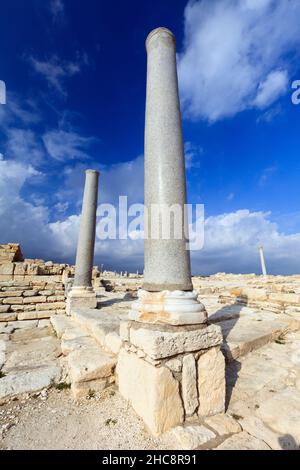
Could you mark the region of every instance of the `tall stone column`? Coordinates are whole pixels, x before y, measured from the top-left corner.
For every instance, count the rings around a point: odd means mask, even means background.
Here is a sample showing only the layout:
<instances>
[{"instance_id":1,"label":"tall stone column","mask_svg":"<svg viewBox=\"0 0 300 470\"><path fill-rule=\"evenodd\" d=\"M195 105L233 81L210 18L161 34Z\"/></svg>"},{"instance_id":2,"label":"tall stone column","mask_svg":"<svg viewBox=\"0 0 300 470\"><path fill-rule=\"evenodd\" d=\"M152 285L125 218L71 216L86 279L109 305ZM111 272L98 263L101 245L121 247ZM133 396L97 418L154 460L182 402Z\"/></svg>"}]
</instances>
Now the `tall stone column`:
<instances>
[{"instance_id":1,"label":"tall stone column","mask_svg":"<svg viewBox=\"0 0 300 470\"><path fill-rule=\"evenodd\" d=\"M264 251L262 246L260 246L259 249L260 258L262 271L263 276L267 276L266 264L265 263Z\"/></svg>"},{"instance_id":2,"label":"tall stone column","mask_svg":"<svg viewBox=\"0 0 300 470\"><path fill-rule=\"evenodd\" d=\"M156 208L171 207L174 203L179 205L183 219L186 200L186 186L184 153L176 63L176 44L174 35L167 28L158 28L151 32L146 40L147 58L147 80L146 103L145 136L145 180L145 203L148 213L148 237L145 241L145 268L144 289L150 291L176 290L191 291L192 289L189 251L186 250L186 241L183 224L180 228L181 239L162 239L161 229L163 220L156 221L154 212ZM153 239L152 232L158 229L159 239ZM158 222L158 227L152 226Z\"/></svg>"},{"instance_id":3,"label":"tall stone column","mask_svg":"<svg viewBox=\"0 0 300 470\"><path fill-rule=\"evenodd\" d=\"M145 242L145 268L143 288L138 291L138 300L134 302L128 315L129 320L121 323L120 332L123 344L118 357L117 372L120 393L127 399L154 435L158 435L189 420L224 412L225 402L225 362L221 351L222 335L220 326L207 323L207 314L204 307L197 299L197 293L193 291L190 268L190 255L186 245L183 217L170 227L176 230L176 237L164 237L162 229L164 216L157 218L157 207L164 214L164 209L176 205L183 216L186 199L185 167L176 66L175 37L167 28L157 28L149 34L146 43L148 57L145 138L145 193L146 215L145 226L148 238Z\"/></svg>"},{"instance_id":4,"label":"tall stone column","mask_svg":"<svg viewBox=\"0 0 300 470\"><path fill-rule=\"evenodd\" d=\"M71 313L72 307L79 307L96 308L97 304L96 295L92 286L92 276L96 226L96 218L98 195L98 186L99 172L91 169L85 171L85 183L80 223L80 227L77 247L75 267L75 274L73 286L68 296L67 303L67 313Z\"/></svg>"},{"instance_id":5,"label":"tall stone column","mask_svg":"<svg viewBox=\"0 0 300 470\"><path fill-rule=\"evenodd\" d=\"M145 223L147 237L144 246L144 265L145 263L143 290L139 291L139 300L133 306L130 318L156 322L160 320L173 325L206 322L206 314L203 306L197 300L197 296L194 292L191 280L190 253L187 247L187 238L184 230L188 220L185 216L186 192L185 162L176 63L176 41L172 32L165 28L157 28L149 34L146 41L147 61L146 113L145 124L145 166L144 175L146 216ZM165 238L162 225L167 222L167 216L172 213L172 208L176 207L174 220L170 218L170 239ZM149 312L154 313L150 317Z\"/></svg>"}]
</instances>

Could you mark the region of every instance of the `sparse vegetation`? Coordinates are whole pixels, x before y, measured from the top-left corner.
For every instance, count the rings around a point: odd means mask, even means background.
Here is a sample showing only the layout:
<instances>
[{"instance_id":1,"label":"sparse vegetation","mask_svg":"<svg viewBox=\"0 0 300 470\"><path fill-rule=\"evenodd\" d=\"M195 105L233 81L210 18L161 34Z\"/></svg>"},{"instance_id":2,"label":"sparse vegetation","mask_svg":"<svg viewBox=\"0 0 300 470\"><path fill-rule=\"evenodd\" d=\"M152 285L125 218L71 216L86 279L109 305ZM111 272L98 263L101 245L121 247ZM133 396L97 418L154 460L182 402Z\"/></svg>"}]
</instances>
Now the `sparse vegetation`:
<instances>
[{"instance_id":1,"label":"sparse vegetation","mask_svg":"<svg viewBox=\"0 0 300 470\"><path fill-rule=\"evenodd\" d=\"M61 382L57 384L56 383L55 388L58 390L62 390L69 389L71 388L71 384L69 383L63 382Z\"/></svg>"}]
</instances>

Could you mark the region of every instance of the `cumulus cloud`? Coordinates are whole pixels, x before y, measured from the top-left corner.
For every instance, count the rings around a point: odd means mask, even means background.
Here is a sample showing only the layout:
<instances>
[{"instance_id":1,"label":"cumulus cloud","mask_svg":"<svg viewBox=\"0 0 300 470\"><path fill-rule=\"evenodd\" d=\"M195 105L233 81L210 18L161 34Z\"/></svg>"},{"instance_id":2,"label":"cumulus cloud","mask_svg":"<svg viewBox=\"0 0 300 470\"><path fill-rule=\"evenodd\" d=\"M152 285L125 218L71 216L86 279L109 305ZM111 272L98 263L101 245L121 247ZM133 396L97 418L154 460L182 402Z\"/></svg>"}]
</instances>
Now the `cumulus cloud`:
<instances>
[{"instance_id":1,"label":"cumulus cloud","mask_svg":"<svg viewBox=\"0 0 300 470\"><path fill-rule=\"evenodd\" d=\"M206 274L217 272L249 273L253 272L260 273L260 265L258 253L258 246L263 244L265 251L267 268L270 274L287 274L298 273L300 269L300 260L292 254L300 252L300 233L288 235L280 232L277 224L271 221L271 214L263 212L251 212L247 210L239 210L235 212L208 217L205 222L205 237L203 250L192 253L192 263L194 272Z\"/></svg>"},{"instance_id":2,"label":"cumulus cloud","mask_svg":"<svg viewBox=\"0 0 300 470\"><path fill-rule=\"evenodd\" d=\"M192 265L194 274L209 274L221 271L239 273L260 272L258 245L264 245L268 272L276 274L288 274L300 272L300 259L293 254L300 252L300 232L288 235L280 231L277 224L273 222L270 213L241 210L235 212L208 217L205 222L204 246L202 250L192 252ZM50 223L49 210L45 205L31 203L22 196L22 189L27 182L40 175L31 165L19 162L5 160L1 156L0 163L0 206L1 242L20 242L27 257L41 257L58 261L74 262L79 225L79 206L77 212L58 220L63 208L60 204L57 208L57 219ZM95 256L95 264L103 264L107 268L136 271L137 267L141 271L143 264L143 240L135 236L126 240L104 240L96 239ZM124 177L133 174L134 170L141 171L141 162L139 158L114 167L115 181L121 181ZM114 202L119 190L112 185L110 196L108 179L106 197ZM127 184L123 181L122 192L130 194L132 181L129 177ZM97 230L98 234L100 220L98 219ZM101 199L101 179L100 181L100 201ZM103 185L106 179L103 175Z\"/></svg>"},{"instance_id":3,"label":"cumulus cloud","mask_svg":"<svg viewBox=\"0 0 300 470\"><path fill-rule=\"evenodd\" d=\"M263 109L275 102L286 90L289 76L289 68L295 59L299 57L300 34L299 24L300 8L299 0L228 0L204 0L200 1L190 0L185 9L185 34L183 51L178 57L178 68L181 96L186 116L192 119L200 118L213 122L236 114L247 109L256 108Z\"/></svg>"}]
</instances>

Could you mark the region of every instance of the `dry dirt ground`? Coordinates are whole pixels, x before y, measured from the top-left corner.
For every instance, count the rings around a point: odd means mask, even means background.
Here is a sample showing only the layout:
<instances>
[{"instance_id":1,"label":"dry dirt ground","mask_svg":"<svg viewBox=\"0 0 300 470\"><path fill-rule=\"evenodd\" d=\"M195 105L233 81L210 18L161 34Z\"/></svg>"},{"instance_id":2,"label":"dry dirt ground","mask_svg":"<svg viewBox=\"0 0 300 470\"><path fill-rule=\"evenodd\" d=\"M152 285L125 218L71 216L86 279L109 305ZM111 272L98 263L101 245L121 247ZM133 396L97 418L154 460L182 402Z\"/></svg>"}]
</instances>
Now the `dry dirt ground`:
<instances>
[{"instance_id":1,"label":"dry dirt ground","mask_svg":"<svg viewBox=\"0 0 300 470\"><path fill-rule=\"evenodd\" d=\"M0 408L0 420L6 429L0 442L0 449L90 449L94 450L105 449L111 450L120 449L164 449L168 447L158 439L153 439L146 431L142 422L115 390L111 389L96 397L76 403L72 399L69 390L61 390L52 389L47 393L21 401L15 401Z\"/></svg>"}]
</instances>

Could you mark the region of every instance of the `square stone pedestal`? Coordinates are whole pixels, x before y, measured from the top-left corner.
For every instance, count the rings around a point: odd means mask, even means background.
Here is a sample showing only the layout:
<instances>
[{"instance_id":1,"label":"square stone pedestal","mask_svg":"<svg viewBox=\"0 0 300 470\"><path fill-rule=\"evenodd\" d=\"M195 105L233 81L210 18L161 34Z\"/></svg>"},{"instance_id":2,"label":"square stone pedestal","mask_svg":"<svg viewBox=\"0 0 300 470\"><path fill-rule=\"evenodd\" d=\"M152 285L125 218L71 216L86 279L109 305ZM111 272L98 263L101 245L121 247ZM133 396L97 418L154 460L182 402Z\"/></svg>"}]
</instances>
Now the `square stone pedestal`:
<instances>
[{"instance_id":1,"label":"square stone pedestal","mask_svg":"<svg viewBox=\"0 0 300 470\"><path fill-rule=\"evenodd\" d=\"M142 418L152 434L157 436L175 426L182 424L189 418L203 417L225 412L225 362L220 347L222 340L221 328L219 326L203 324L199 325L177 326L140 323L133 321L121 322L120 334L124 344L119 354L117 369L117 378L120 392L125 399L129 401L136 412Z\"/></svg>"},{"instance_id":2,"label":"square stone pedestal","mask_svg":"<svg viewBox=\"0 0 300 470\"><path fill-rule=\"evenodd\" d=\"M66 306L66 311L67 315L71 315L72 309L75 308L91 308L93 309L97 307L97 300L95 291L90 287L86 288L82 287L74 287L74 285L67 295Z\"/></svg>"}]
</instances>

